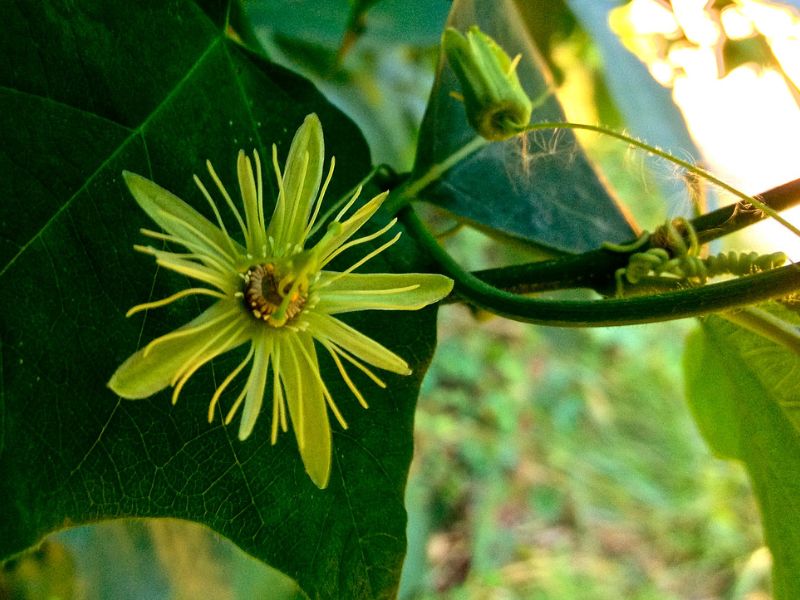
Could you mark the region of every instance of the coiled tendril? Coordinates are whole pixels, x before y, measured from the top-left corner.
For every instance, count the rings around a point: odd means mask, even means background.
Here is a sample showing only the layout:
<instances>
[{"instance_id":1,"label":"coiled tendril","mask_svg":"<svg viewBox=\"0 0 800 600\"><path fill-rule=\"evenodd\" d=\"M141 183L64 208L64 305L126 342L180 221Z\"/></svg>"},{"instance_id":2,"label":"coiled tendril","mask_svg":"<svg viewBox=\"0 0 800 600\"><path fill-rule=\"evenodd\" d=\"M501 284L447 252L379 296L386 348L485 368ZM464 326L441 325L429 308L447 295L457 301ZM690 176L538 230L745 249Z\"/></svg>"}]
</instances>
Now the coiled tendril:
<instances>
[{"instance_id":1,"label":"coiled tendril","mask_svg":"<svg viewBox=\"0 0 800 600\"><path fill-rule=\"evenodd\" d=\"M627 246L604 244L605 248L614 251L629 252L649 242L652 246L645 251L632 254L626 267L622 267L615 272L616 296L623 296L626 283L633 285L640 283L646 276L671 276L691 285L704 285L708 278L724 275L744 276L776 268L784 264L788 258L784 252L761 254L754 252L729 251L706 257L700 257L701 248L695 229L687 219L676 218L659 227L652 234L644 233L634 244Z\"/></svg>"}]
</instances>

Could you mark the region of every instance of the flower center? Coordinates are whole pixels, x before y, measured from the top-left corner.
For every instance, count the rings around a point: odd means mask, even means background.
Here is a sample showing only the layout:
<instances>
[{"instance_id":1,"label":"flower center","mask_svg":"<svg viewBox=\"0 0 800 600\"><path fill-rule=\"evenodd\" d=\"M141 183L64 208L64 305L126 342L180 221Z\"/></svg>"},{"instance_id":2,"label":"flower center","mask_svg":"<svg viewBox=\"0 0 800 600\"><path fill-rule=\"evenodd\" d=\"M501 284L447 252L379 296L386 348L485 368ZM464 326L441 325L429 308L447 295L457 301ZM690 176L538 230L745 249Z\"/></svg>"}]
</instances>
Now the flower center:
<instances>
[{"instance_id":1,"label":"flower center","mask_svg":"<svg viewBox=\"0 0 800 600\"><path fill-rule=\"evenodd\" d=\"M307 286L303 285L302 277L299 281L293 274L283 276L274 263L263 263L250 268L245 275L244 300L247 308L255 318L263 321L273 327L281 327L296 317L301 312L307 300Z\"/></svg>"}]
</instances>

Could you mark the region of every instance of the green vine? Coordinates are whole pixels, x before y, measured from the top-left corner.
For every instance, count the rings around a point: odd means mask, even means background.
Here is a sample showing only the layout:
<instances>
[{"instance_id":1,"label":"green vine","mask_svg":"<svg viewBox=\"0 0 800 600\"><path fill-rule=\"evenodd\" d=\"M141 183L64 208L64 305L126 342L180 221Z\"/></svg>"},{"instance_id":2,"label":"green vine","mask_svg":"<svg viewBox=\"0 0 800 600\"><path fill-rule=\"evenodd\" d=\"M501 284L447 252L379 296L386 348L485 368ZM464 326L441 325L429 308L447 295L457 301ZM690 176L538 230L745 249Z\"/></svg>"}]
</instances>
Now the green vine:
<instances>
[{"instance_id":1,"label":"green vine","mask_svg":"<svg viewBox=\"0 0 800 600\"><path fill-rule=\"evenodd\" d=\"M524 297L498 288L482 280L462 268L435 239L410 206L405 206L399 215L402 222L436 262L442 272L455 280L454 294L468 303L508 318L544 325L575 327L618 326L679 319L726 311L790 294L800 288L800 268L793 265L754 275L699 287L633 298L581 301L563 301Z\"/></svg>"}]
</instances>

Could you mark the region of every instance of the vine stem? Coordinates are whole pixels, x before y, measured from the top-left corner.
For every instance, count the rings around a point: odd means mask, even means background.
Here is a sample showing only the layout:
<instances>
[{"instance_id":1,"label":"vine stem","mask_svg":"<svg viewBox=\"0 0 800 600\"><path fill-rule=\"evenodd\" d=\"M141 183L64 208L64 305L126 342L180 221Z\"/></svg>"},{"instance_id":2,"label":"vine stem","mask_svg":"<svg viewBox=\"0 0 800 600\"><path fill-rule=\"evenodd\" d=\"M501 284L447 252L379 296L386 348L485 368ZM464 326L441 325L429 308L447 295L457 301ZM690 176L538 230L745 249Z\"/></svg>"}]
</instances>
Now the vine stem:
<instances>
[{"instance_id":1,"label":"vine stem","mask_svg":"<svg viewBox=\"0 0 800 600\"><path fill-rule=\"evenodd\" d=\"M440 162L434 164L419 178L403 185L395 191L391 193L389 198L384 204L384 208L392 215L396 214L422 191L426 187L438 179L451 168L481 148L489 144L491 142L477 135L476 137Z\"/></svg>"},{"instance_id":2,"label":"vine stem","mask_svg":"<svg viewBox=\"0 0 800 600\"><path fill-rule=\"evenodd\" d=\"M529 293L576 287L591 288L601 293L611 290L614 270L627 266L628 254L599 249L576 255L572 255L551 260L507 266L474 272L478 278L496 287L519 293ZM705 214L690 221L696 230L700 243L707 243L713 240L763 220L765 216L760 212L737 210L737 204L732 204ZM797 205L800 200L800 180L795 180L758 194L774 211L781 211ZM647 249L645 244L638 251ZM645 290L640 284L638 289Z\"/></svg>"},{"instance_id":3,"label":"vine stem","mask_svg":"<svg viewBox=\"0 0 800 600\"><path fill-rule=\"evenodd\" d=\"M428 230L410 206L405 206L400 213L400 218L410 232L437 263L443 273L455 280L455 293L471 304L508 318L544 325L574 327L617 326L672 320L725 311L786 295L800 288L800 267L792 265L763 273L699 287L633 298L581 301L563 301L523 297L497 288L481 280L465 270L449 255Z\"/></svg>"}]
</instances>

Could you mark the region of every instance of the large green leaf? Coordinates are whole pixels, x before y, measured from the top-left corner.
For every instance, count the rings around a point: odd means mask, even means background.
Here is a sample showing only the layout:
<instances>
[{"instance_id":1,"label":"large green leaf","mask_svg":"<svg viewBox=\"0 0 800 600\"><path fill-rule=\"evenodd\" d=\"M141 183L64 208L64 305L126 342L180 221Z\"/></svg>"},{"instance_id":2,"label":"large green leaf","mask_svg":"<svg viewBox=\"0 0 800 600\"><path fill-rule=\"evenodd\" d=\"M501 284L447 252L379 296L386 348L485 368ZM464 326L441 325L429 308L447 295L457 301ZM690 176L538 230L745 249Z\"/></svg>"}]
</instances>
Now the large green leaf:
<instances>
[{"instance_id":1,"label":"large green leaf","mask_svg":"<svg viewBox=\"0 0 800 600\"><path fill-rule=\"evenodd\" d=\"M423 191L421 197L484 227L560 251L581 252L597 247L605 241L624 241L635 235L611 193L601 181L569 130L535 132L485 146L450 169L446 174ZM520 14L512 1L483 2L456 0L447 25L463 31L475 24L492 37L512 56L523 54L517 70L522 85L532 99L539 99L548 89L549 75L534 43L524 27ZM422 127L414 174L418 177L468 143L476 135L467 122L464 105L451 94L461 91L454 73L442 58ZM551 96L533 112L532 122L564 121L565 117L556 98Z\"/></svg>"},{"instance_id":2,"label":"large green leaf","mask_svg":"<svg viewBox=\"0 0 800 600\"><path fill-rule=\"evenodd\" d=\"M237 356L226 356L192 378L174 408L166 392L136 403L116 398L105 386L117 366L141 344L191 319L203 308L191 300L125 320L130 305L173 293L187 284L179 276L156 270L151 260L132 251L140 227L155 227L138 208L121 180L122 169L141 173L174 192L213 219L190 177L212 159L222 179L233 187L237 149L256 147L267 157L273 140L284 158L293 133L309 111L320 114L329 153L337 155L339 167L327 197L335 199L358 181L370 167L361 133L304 80L256 56L226 37L228 5L212 2L124 3L98 0L79 3L55 0L6 5L0 65L0 186L0 319L2 450L0 457L0 558L25 549L51 531L82 522L122 516L173 516L205 523L252 554L294 577L310 596L325 598L376 598L393 596L405 550L404 484L411 455L413 412L419 386L434 347L434 310L397 314L356 313L347 321L407 359L415 373L407 378L385 374L388 392L382 392L363 376L352 374L372 404L367 412L358 407L330 361L322 361L323 373L351 428L344 432L335 426L333 471L329 488L320 492L306 476L292 435L283 435L274 448L269 441L269 416L262 416L248 442L236 440L236 425L207 424L205 410L214 387L236 362ZM425 268L413 241L406 238L368 265L374 270L396 272ZM379 213L375 228L388 219Z\"/></svg>"},{"instance_id":3,"label":"large green leaf","mask_svg":"<svg viewBox=\"0 0 800 600\"><path fill-rule=\"evenodd\" d=\"M685 359L687 392L689 403L699 427L714 452L722 457L742 461L749 472L761 510L766 539L773 556L773 588L775 599L788 600L800 597L800 556L797 551L800 546L800 409L800 357L778 345L718 317L710 317L702 322L702 327L690 336Z\"/></svg>"}]
</instances>

